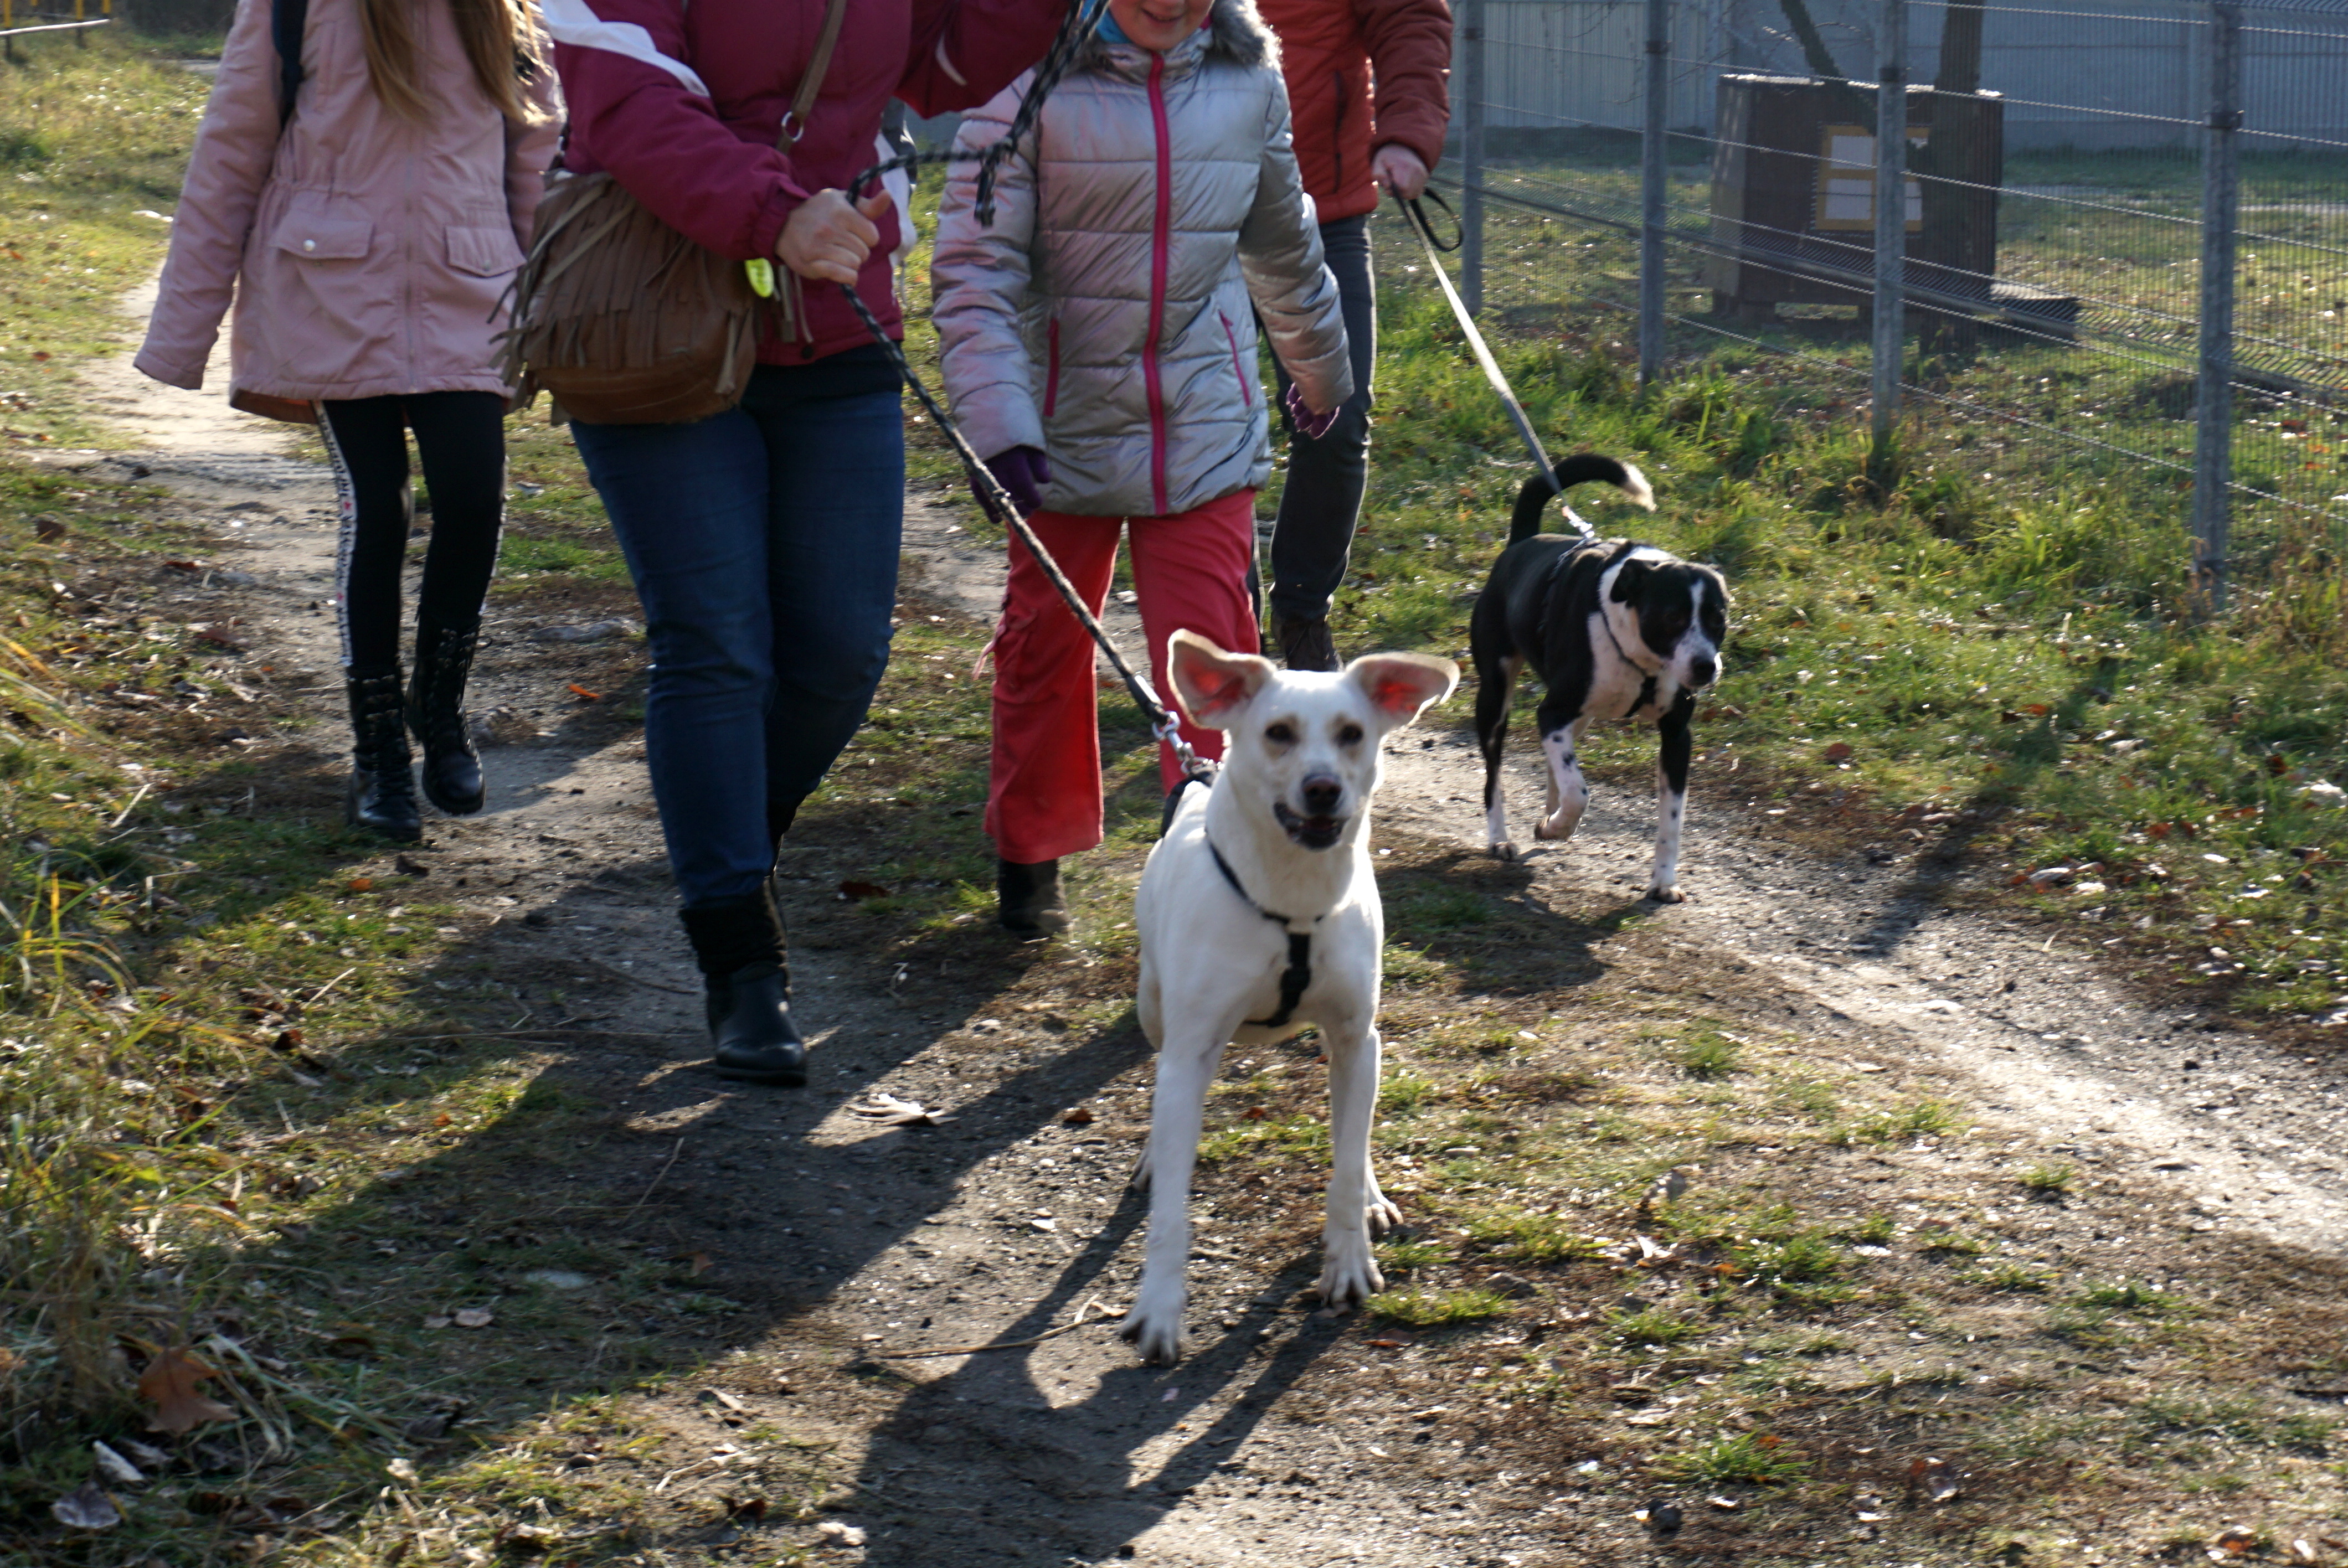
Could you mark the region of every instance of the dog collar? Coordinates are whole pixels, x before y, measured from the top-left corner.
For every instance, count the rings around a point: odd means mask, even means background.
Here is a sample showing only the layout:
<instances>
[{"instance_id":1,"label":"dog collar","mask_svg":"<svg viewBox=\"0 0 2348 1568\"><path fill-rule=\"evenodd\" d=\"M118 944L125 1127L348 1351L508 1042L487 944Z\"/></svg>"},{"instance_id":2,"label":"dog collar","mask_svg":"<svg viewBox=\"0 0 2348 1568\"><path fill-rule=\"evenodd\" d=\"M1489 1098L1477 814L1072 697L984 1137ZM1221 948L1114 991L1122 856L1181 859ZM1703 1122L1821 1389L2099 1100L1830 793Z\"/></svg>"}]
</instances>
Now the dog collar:
<instances>
[{"instance_id":1,"label":"dog collar","mask_svg":"<svg viewBox=\"0 0 2348 1568\"><path fill-rule=\"evenodd\" d=\"M1633 668L1642 671L1643 682L1637 697L1622 716L1624 720L1656 702L1660 671L1649 671L1628 653L1612 630L1611 620L1601 606L1599 620L1618 656Z\"/></svg>"},{"instance_id":2,"label":"dog collar","mask_svg":"<svg viewBox=\"0 0 2348 1568\"><path fill-rule=\"evenodd\" d=\"M1280 1027L1289 1022L1311 980L1311 930L1299 932L1291 928L1294 923L1292 917L1268 910L1251 897L1210 836L1205 840L1215 865L1234 893L1260 917L1281 925L1288 936L1288 964L1280 976L1280 1005L1272 1018L1245 1020L1250 1027Z\"/></svg>"}]
</instances>

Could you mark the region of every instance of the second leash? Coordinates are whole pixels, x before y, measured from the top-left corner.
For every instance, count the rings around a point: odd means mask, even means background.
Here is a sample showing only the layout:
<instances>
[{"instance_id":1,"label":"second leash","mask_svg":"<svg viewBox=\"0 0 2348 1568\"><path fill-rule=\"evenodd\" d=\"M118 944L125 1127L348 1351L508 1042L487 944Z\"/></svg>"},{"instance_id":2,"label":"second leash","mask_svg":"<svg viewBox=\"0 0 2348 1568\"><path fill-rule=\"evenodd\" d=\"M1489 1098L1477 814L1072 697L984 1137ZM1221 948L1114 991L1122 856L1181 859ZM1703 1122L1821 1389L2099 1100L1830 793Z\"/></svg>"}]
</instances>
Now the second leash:
<instances>
[{"instance_id":1,"label":"second leash","mask_svg":"<svg viewBox=\"0 0 2348 1568\"><path fill-rule=\"evenodd\" d=\"M1555 467L1442 262L1441 253L1459 249L1458 241L1447 247L1439 244L1419 199L1406 200L1396 191L1395 199L1425 251L1427 261L1488 383L1500 399L1519 436L1541 474L1548 477L1555 488ZM1594 536L1593 527L1560 498L1560 505L1566 518L1587 538ZM1431 188L1424 195L1450 215L1450 206Z\"/></svg>"}]
</instances>

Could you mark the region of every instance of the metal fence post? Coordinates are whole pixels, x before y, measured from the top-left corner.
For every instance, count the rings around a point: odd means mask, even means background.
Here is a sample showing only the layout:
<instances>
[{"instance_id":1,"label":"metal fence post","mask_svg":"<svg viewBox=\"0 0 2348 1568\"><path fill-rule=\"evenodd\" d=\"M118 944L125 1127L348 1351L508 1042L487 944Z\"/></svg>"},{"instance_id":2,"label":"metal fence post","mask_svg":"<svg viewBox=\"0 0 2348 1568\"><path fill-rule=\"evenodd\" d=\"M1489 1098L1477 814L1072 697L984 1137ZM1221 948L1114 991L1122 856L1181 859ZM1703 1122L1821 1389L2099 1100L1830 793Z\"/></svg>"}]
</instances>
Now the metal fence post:
<instances>
[{"instance_id":1,"label":"metal fence post","mask_svg":"<svg viewBox=\"0 0 2348 1568\"><path fill-rule=\"evenodd\" d=\"M2237 136L2241 121L2240 6L2232 0L2216 0L2211 6L2209 107L2204 156L2193 518L2196 541L2194 579L2203 614L2222 612L2227 589L2231 468L2231 384L2239 177Z\"/></svg>"},{"instance_id":2,"label":"metal fence post","mask_svg":"<svg viewBox=\"0 0 2348 1568\"><path fill-rule=\"evenodd\" d=\"M1483 200L1486 97L1485 0L1463 0L1458 11L1463 53L1462 200L1461 292L1470 315L1480 315L1483 303L1483 248L1485 205Z\"/></svg>"},{"instance_id":3,"label":"metal fence post","mask_svg":"<svg viewBox=\"0 0 2348 1568\"><path fill-rule=\"evenodd\" d=\"M1874 265L1872 320L1871 436L1876 453L1882 453L1892 436L1900 411L1904 332L1904 283L1906 242L1907 0L1884 0L1881 8L1876 125L1877 140L1874 198Z\"/></svg>"},{"instance_id":4,"label":"metal fence post","mask_svg":"<svg viewBox=\"0 0 2348 1568\"><path fill-rule=\"evenodd\" d=\"M1671 0L1646 0L1646 59L1642 151L1642 219L1638 331L1639 384L1643 388L1660 377L1664 354L1665 273L1665 230L1667 183L1667 108Z\"/></svg>"}]
</instances>

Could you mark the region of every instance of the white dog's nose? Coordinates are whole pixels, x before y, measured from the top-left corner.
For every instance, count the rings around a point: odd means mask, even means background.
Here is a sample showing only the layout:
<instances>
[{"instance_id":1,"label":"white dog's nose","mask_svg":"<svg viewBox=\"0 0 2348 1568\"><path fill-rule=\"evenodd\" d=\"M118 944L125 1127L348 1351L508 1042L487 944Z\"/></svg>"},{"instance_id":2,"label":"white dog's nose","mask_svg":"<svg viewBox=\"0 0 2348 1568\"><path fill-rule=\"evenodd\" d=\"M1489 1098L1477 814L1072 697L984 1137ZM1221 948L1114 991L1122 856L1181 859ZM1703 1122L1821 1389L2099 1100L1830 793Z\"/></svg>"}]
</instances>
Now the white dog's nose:
<instances>
[{"instance_id":1,"label":"white dog's nose","mask_svg":"<svg viewBox=\"0 0 2348 1568\"><path fill-rule=\"evenodd\" d=\"M1341 781L1331 775L1317 774L1305 777L1300 787L1300 795L1307 813L1318 816L1326 816L1334 814L1342 801L1344 787Z\"/></svg>"}]
</instances>

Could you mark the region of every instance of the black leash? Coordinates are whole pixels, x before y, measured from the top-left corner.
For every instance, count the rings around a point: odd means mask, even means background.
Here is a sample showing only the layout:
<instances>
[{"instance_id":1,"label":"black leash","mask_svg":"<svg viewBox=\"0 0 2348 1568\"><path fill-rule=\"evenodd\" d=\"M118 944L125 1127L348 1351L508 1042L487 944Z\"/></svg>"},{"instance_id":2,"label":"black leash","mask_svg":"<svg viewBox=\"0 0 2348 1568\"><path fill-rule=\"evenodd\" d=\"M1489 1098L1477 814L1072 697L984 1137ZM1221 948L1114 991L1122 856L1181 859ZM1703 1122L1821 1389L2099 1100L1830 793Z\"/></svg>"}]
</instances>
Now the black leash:
<instances>
[{"instance_id":1,"label":"black leash","mask_svg":"<svg viewBox=\"0 0 2348 1568\"><path fill-rule=\"evenodd\" d=\"M1281 1027L1289 1022L1312 980L1311 958L1312 933L1293 931L1294 918L1265 909L1248 894L1241 883L1210 838L1206 841L1215 865L1235 894L1262 918L1282 925L1288 938L1288 966L1280 976L1280 1007L1270 1019L1243 1020L1251 1027Z\"/></svg>"},{"instance_id":2,"label":"black leash","mask_svg":"<svg viewBox=\"0 0 2348 1568\"><path fill-rule=\"evenodd\" d=\"M1561 499L1563 490L1556 486L1555 469L1524 411L1464 303L1442 261L1441 255L1459 249L1465 239L1457 215L1440 194L1429 187L1422 199L1405 200L1397 191L1395 199L1424 249L1427 261L1488 383L1499 397L1532 459L1560 497L1560 506L1565 517L1585 538L1594 537L1594 528ZM1441 244L1422 206L1422 200L1432 200L1452 220L1456 237L1449 245Z\"/></svg>"}]
</instances>

